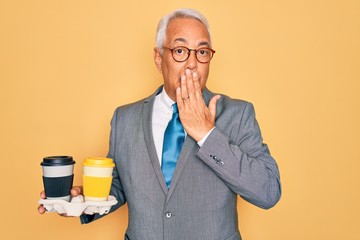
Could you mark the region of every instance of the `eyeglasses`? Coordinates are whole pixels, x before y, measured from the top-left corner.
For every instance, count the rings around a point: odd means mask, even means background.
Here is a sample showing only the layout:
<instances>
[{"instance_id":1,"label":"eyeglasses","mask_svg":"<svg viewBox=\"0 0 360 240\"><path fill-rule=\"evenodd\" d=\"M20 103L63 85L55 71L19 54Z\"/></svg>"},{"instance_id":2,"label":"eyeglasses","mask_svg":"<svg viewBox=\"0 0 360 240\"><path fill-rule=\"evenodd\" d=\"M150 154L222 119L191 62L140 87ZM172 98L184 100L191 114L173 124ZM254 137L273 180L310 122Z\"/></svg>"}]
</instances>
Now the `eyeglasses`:
<instances>
[{"instance_id":1,"label":"eyeglasses","mask_svg":"<svg viewBox=\"0 0 360 240\"><path fill-rule=\"evenodd\" d=\"M173 59L178 62L183 62L187 60L190 56L192 50L195 52L196 59L201 63L209 63L212 58L215 52L213 49L209 48L190 49L186 47L182 46L177 47L173 48L163 47L163 48L171 51Z\"/></svg>"}]
</instances>

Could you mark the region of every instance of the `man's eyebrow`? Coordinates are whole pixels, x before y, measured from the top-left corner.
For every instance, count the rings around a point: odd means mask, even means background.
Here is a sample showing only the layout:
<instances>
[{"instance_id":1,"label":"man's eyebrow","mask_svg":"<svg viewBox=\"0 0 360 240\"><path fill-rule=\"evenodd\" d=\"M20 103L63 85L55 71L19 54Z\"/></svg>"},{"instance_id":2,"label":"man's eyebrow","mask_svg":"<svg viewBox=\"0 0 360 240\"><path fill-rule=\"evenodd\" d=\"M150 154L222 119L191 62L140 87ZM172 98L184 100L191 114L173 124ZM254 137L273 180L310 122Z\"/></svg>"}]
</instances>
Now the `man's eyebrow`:
<instances>
[{"instance_id":1,"label":"man's eyebrow","mask_svg":"<svg viewBox=\"0 0 360 240\"><path fill-rule=\"evenodd\" d=\"M176 42L188 43L187 42L187 40L183 38L177 38L173 41Z\"/></svg>"},{"instance_id":2,"label":"man's eyebrow","mask_svg":"<svg viewBox=\"0 0 360 240\"><path fill-rule=\"evenodd\" d=\"M203 41L199 43L198 46L210 46L210 45L207 41Z\"/></svg>"}]
</instances>

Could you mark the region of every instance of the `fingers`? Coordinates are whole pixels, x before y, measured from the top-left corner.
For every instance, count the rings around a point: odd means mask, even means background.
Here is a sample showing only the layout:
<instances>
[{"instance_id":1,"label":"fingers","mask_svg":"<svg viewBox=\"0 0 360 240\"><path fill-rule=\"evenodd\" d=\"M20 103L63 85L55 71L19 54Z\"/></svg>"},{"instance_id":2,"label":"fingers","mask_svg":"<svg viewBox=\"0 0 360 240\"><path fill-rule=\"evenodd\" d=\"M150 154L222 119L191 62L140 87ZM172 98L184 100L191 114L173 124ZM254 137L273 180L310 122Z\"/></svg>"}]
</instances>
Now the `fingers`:
<instances>
[{"instance_id":1,"label":"fingers","mask_svg":"<svg viewBox=\"0 0 360 240\"><path fill-rule=\"evenodd\" d=\"M74 197L75 197L82 194L83 190L83 187L81 186L74 186L71 190L71 196ZM43 205L39 205L38 207L38 211L40 214L44 214L46 211L46 210ZM40 198L42 199L46 199L46 195L44 191L43 190L40 194ZM60 216L67 217L67 215L65 214L59 214Z\"/></svg>"},{"instance_id":2,"label":"fingers","mask_svg":"<svg viewBox=\"0 0 360 240\"><path fill-rule=\"evenodd\" d=\"M202 92L200 83L200 79L198 73L196 72L191 73L190 69L186 69L184 75L181 75L180 80L181 100L185 101L188 100L193 100L191 101L203 99L202 98Z\"/></svg>"},{"instance_id":3,"label":"fingers","mask_svg":"<svg viewBox=\"0 0 360 240\"><path fill-rule=\"evenodd\" d=\"M71 196L74 197L75 197L82 194L83 188L82 186L74 186L71 190Z\"/></svg>"},{"instance_id":4,"label":"fingers","mask_svg":"<svg viewBox=\"0 0 360 240\"><path fill-rule=\"evenodd\" d=\"M47 198L46 197L45 191L42 191L40 194L40 198L43 199Z\"/></svg>"},{"instance_id":5,"label":"fingers","mask_svg":"<svg viewBox=\"0 0 360 240\"><path fill-rule=\"evenodd\" d=\"M193 79L193 74L194 74L196 73L191 74L191 71L188 69L187 68L185 72L186 80L186 89L188 93L188 95L190 99L190 100L194 99L195 95L195 91L194 88L195 90Z\"/></svg>"},{"instance_id":6,"label":"fingers","mask_svg":"<svg viewBox=\"0 0 360 240\"><path fill-rule=\"evenodd\" d=\"M193 88L196 100L198 100L202 99L202 95L200 82L199 77L197 72L195 72L192 74L193 82L192 80Z\"/></svg>"},{"instance_id":7,"label":"fingers","mask_svg":"<svg viewBox=\"0 0 360 240\"><path fill-rule=\"evenodd\" d=\"M180 81L181 79L180 83L181 89L181 99L183 100L187 100L189 98L189 94L187 89L186 76L184 75L182 75Z\"/></svg>"},{"instance_id":8,"label":"fingers","mask_svg":"<svg viewBox=\"0 0 360 240\"><path fill-rule=\"evenodd\" d=\"M179 111L182 110L184 105L184 101L182 97L182 88L180 87L179 86L176 90L176 100Z\"/></svg>"},{"instance_id":9,"label":"fingers","mask_svg":"<svg viewBox=\"0 0 360 240\"><path fill-rule=\"evenodd\" d=\"M38 210L38 211L40 214L44 214L46 211L46 209L42 206L44 205L39 205Z\"/></svg>"},{"instance_id":10,"label":"fingers","mask_svg":"<svg viewBox=\"0 0 360 240\"><path fill-rule=\"evenodd\" d=\"M39 205L38 207L38 211L40 214L44 214L46 211L46 209L42 206L44 205ZM41 199L45 199L46 197L46 195L44 191L43 190L40 194L40 197Z\"/></svg>"},{"instance_id":11,"label":"fingers","mask_svg":"<svg viewBox=\"0 0 360 240\"><path fill-rule=\"evenodd\" d=\"M198 73L196 72L191 73L190 69L186 69L185 74L185 76L182 76L182 80L184 77L186 80L184 84L183 82L182 88L186 87L185 88L190 100L200 100L202 97L201 88L200 84L199 77Z\"/></svg>"}]
</instances>

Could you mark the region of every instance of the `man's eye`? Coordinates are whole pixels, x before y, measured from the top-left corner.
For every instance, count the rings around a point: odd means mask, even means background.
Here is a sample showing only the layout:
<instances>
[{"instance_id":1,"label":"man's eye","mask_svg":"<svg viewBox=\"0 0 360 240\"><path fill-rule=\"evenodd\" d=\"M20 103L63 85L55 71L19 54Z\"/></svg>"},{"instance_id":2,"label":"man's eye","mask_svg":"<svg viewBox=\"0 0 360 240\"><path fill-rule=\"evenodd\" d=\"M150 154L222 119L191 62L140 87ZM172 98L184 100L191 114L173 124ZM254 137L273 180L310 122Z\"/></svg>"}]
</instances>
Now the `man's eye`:
<instances>
[{"instance_id":1,"label":"man's eye","mask_svg":"<svg viewBox=\"0 0 360 240\"><path fill-rule=\"evenodd\" d=\"M199 50L199 54L202 55L208 55L209 53L209 51L207 50Z\"/></svg>"},{"instance_id":2,"label":"man's eye","mask_svg":"<svg viewBox=\"0 0 360 240\"><path fill-rule=\"evenodd\" d=\"M183 54L184 52L184 50L180 48L179 49L175 49L175 53L179 55Z\"/></svg>"}]
</instances>

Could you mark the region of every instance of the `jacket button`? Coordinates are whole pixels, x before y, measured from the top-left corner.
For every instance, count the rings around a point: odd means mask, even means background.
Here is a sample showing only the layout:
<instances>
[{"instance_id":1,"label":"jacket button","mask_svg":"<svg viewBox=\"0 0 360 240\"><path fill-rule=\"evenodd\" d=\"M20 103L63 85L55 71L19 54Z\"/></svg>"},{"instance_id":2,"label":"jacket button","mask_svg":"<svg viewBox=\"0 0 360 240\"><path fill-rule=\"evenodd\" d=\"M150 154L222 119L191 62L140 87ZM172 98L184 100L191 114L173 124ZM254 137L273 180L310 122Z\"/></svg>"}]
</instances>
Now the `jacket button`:
<instances>
[{"instance_id":1,"label":"jacket button","mask_svg":"<svg viewBox=\"0 0 360 240\"><path fill-rule=\"evenodd\" d=\"M166 218L171 218L172 217L172 213L170 212L166 212L165 214Z\"/></svg>"}]
</instances>

